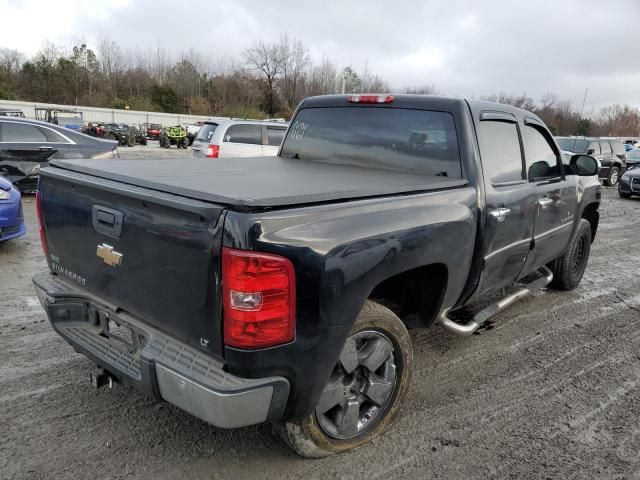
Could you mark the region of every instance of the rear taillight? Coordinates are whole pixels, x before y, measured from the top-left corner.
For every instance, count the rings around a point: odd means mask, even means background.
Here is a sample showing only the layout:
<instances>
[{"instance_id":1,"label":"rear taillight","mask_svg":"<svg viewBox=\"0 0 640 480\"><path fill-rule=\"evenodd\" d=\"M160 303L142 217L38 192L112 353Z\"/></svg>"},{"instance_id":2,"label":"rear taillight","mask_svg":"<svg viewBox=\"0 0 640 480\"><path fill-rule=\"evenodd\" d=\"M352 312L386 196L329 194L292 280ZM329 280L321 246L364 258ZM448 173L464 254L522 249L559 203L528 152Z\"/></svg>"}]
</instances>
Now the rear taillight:
<instances>
[{"instance_id":1,"label":"rear taillight","mask_svg":"<svg viewBox=\"0 0 640 480\"><path fill-rule=\"evenodd\" d=\"M43 219L42 208L43 201L42 196L40 191L36 191L36 207L37 215L39 222L39 229L42 248L46 258L48 254L48 250L46 241L44 221Z\"/></svg>"},{"instance_id":2,"label":"rear taillight","mask_svg":"<svg viewBox=\"0 0 640 480\"><path fill-rule=\"evenodd\" d=\"M347 98L350 103L392 103L395 98L391 95L352 95Z\"/></svg>"},{"instance_id":3,"label":"rear taillight","mask_svg":"<svg viewBox=\"0 0 640 480\"><path fill-rule=\"evenodd\" d=\"M295 275L292 263L288 259L274 255L232 249L224 247L222 253L222 275L224 343L230 346L242 348L259 348L281 344L293 340L295 333Z\"/></svg>"},{"instance_id":4,"label":"rear taillight","mask_svg":"<svg viewBox=\"0 0 640 480\"><path fill-rule=\"evenodd\" d=\"M218 158L219 156L219 146L217 145L210 145L207 149L206 157L209 158Z\"/></svg>"}]
</instances>

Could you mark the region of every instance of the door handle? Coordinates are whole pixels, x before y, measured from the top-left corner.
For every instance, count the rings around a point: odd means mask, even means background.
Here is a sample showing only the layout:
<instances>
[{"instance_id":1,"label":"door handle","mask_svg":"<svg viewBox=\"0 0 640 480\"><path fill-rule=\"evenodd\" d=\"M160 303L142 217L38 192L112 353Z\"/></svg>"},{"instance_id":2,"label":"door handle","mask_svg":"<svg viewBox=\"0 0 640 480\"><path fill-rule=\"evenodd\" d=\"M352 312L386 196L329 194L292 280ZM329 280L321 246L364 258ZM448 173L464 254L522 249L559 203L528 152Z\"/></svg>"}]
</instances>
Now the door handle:
<instances>
[{"instance_id":1,"label":"door handle","mask_svg":"<svg viewBox=\"0 0 640 480\"><path fill-rule=\"evenodd\" d=\"M543 210L545 209L553 203L553 200L550 198L546 198L546 197L538 200L538 203Z\"/></svg>"},{"instance_id":2,"label":"door handle","mask_svg":"<svg viewBox=\"0 0 640 480\"><path fill-rule=\"evenodd\" d=\"M192 147L192 151L198 151L198 152L202 150L200 149L202 148Z\"/></svg>"},{"instance_id":3,"label":"door handle","mask_svg":"<svg viewBox=\"0 0 640 480\"><path fill-rule=\"evenodd\" d=\"M490 217L498 222L503 222L506 218L511 212L511 209L502 207L498 208L489 210L489 215Z\"/></svg>"},{"instance_id":4,"label":"door handle","mask_svg":"<svg viewBox=\"0 0 640 480\"><path fill-rule=\"evenodd\" d=\"M41 146L37 148L41 151L48 151L53 150L53 147L51 146Z\"/></svg>"}]
</instances>

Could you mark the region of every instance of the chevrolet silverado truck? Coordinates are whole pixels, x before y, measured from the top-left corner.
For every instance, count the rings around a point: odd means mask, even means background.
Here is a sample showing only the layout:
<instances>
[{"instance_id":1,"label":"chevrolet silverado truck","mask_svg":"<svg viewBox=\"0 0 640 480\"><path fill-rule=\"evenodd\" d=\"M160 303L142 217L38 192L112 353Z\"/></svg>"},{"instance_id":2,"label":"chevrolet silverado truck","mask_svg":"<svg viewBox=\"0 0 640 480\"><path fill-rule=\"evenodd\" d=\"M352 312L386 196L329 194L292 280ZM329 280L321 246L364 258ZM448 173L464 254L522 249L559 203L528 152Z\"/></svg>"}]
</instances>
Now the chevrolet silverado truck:
<instances>
[{"instance_id":1,"label":"chevrolet silverado truck","mask_svg":"<svg viewBox=\"0 0 640 480\"><path fill-rule=\"evenodd\" d=\"M410 384L413 354L406 319L425 328L437 324L455 334L470 335L513 301L539 288L574 289L581 281L598 225L600 194L596 159L586 155L564 156L543 122L532 113L508 106L473 100L417 95L345 95L308 98L297 108L277 157L226 159L157 160L56 160L41 171L37 202L41 239L50 271L33 277L38 296L56 332L97 365L90 378L97 387L117 381L131 385L155 399L167 401L217 427L232 428L271 421L286 442L303 457L321 457L363 445L389 427L397 416Z\"/></svg>"}]
</instances>

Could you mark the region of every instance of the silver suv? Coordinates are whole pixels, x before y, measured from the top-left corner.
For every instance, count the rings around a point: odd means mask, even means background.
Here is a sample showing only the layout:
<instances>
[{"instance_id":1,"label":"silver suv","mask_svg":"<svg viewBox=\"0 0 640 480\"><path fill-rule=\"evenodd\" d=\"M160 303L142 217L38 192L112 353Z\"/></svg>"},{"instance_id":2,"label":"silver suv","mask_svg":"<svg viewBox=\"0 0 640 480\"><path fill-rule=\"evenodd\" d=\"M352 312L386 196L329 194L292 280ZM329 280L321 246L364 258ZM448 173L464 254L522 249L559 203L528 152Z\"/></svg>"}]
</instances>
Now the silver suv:
<instances>
[{"instance_id":1,"label":"silver suv","mask_svg":"<svg viewBox=\"0 0 640 480\"><path fill-rule=\"evenodd\" d=\"M287 129L288 123L281 121L233 120L211 120L204 123L201 128L196 139L192 145L192 157L198 158L249 157L272 156L277 155L278 150Z\"/></svg>"}]
</instances>

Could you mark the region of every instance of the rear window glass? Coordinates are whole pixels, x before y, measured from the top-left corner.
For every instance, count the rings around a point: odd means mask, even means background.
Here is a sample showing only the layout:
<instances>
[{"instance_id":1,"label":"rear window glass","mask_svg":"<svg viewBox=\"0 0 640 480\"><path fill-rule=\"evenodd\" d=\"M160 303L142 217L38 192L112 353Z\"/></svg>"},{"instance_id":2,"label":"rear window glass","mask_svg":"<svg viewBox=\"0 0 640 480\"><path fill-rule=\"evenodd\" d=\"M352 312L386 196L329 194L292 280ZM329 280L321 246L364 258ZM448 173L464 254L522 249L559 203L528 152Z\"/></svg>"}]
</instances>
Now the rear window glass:
<instances>
[{"instance_id":1,"label":"rear window glass","mask_svg":"<svg viewBox=\"0 0 640 480\"><path fill-rule=\"evenodd\" d=\"M238 124L240 125L233 125L229 127L224 136L224 142L239 143L261 145L262 143L262 125Z\"/></svg>"},{"instance_id":2,"label":"rear window glass","mask_svg":"<svg viewBox=\"0 0 640 480\"><path fill-rule=\"evenodd\" d=\"M196 139L200 141L210 142L212 136L216 129L218 125L213 123L205 123L201 128Z\"/></svg>"},{"instance_id":3,"label":"rear window glass","mask_svg":"<svg viewBox=\"0 0 640 480\"><path fill-rule=\"evenodd\" d=\"M458 178L462 176L454 119L450 113L420 110L367 107L303 108L290 126L282 148L283 156L342 164L390 170L407 171L423 174Z\"/></svg>"},{"instance_id":4,"label":"rear window glass","mask_svg":"<svg viewBox=\"0 0 640 480\"><path fill-rule=\"evenodd\" d=\"M280 146L284 137L286 130L285 128L271 127L267 127L267 144L271 146Z\"/></svg>"}]
</instances>

